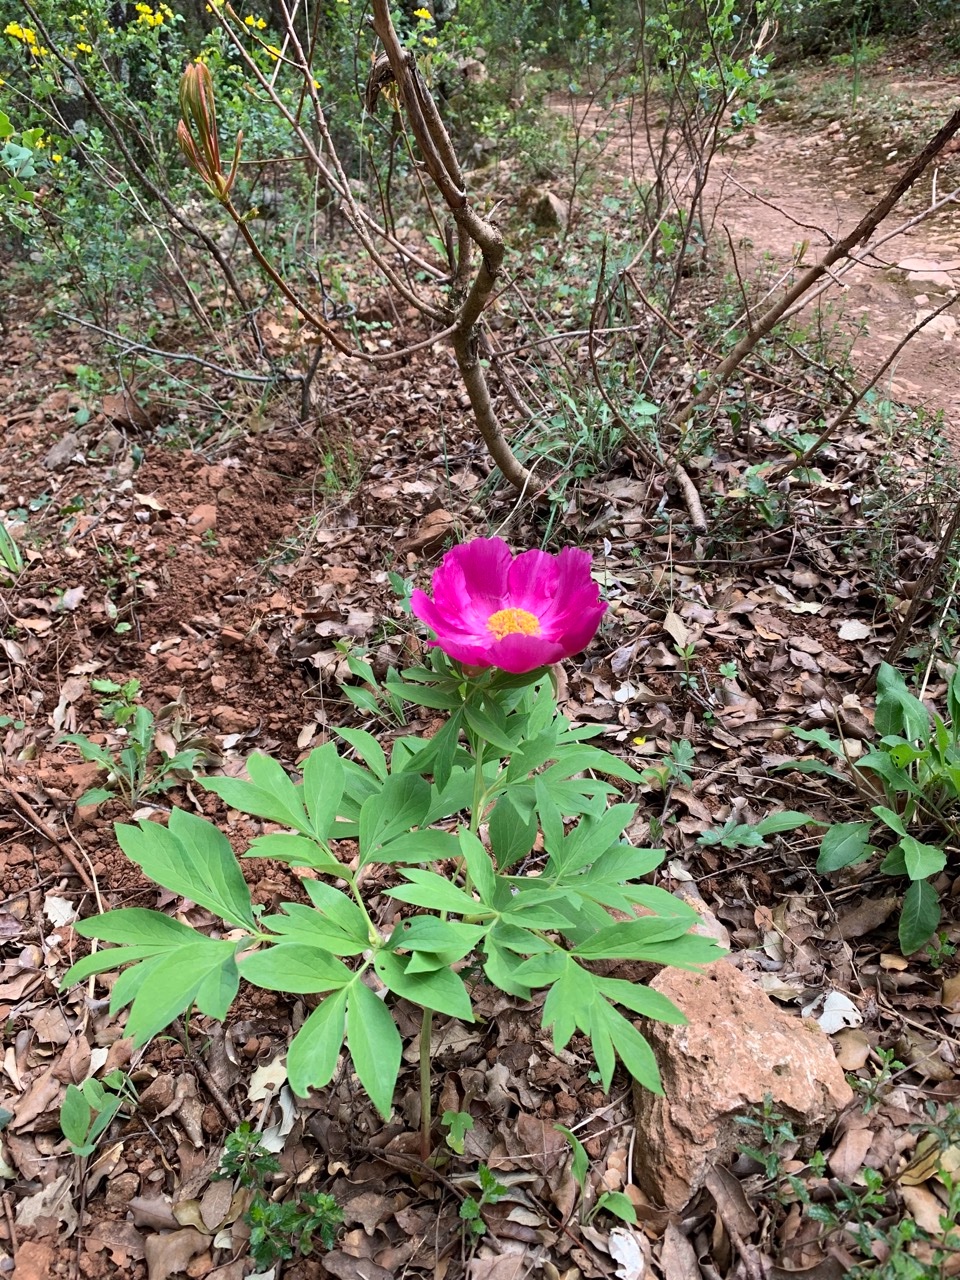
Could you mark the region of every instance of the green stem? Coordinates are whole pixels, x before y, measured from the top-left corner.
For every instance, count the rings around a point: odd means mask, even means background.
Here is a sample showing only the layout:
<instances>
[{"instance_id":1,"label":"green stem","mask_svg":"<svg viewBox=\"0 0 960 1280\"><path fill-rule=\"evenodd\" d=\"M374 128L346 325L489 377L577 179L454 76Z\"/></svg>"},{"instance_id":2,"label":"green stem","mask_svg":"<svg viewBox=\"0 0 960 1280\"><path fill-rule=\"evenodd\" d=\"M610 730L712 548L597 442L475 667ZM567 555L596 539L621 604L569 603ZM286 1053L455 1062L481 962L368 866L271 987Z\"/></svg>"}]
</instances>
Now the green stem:
<instances>
[{"instance_id":1,"label":"green stem","mask_svg":"<svg viewBox=\"0 0 960 1280\"><path fill-rule=\"evenodd\" d=\"M420 1154L423 1162L428 1163L431 1152L431 1038L433 1011L424 1007L422 1014L419 1048L419 1067L421 1114L421 1131Z\"/></svg>"}]
</instances>

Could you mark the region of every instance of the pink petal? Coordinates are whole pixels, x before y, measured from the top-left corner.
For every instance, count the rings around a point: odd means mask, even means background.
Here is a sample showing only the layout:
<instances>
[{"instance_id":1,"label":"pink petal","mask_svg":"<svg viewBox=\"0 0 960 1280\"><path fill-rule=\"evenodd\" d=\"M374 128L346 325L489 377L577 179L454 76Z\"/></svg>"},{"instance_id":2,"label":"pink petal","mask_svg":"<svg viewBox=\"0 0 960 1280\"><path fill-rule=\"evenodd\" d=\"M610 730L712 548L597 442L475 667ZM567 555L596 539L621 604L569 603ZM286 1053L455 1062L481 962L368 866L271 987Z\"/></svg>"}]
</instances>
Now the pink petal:
<instances>
[{"instance_id":1,"label":"pink petal","mask_svg":"<svg viewBox=\"0 0 960 1280\"><path fill-rule=\"evenodd\" d=\"M550 618L544 628L544 639L558 644L562 649L562 657L569 657L585 649L596 633L607 606L605 602L585 604L577 611Z\"/></svg>"},{"instance_id":2,"label":"pink petal","mask_svg":"<svg viewBox=\"0 0 960 1280\"><path fill-rule=\"evenodd\" d=\"M467 666L472 666L485 669L498 664L490 650L490 646L473 640L449 636L443 637L437 642L447 656Z\"/></svg>"},{"instance_id":3,"label":"pink petal","mask_svg":"<svg viewBox=\"0 0 960 1280\"><path fill-rule=\"evenodd\" d=\"M491 652L492 664L513 674L521 674L542 666L551 665L566 656L561 645L541 636L528 636L516 634L507 636L501 641L495 643Z\"/></svg>"},{"instance_id":4,"label":"pink petal","mask_svg":"<svg viewBox=\"0 0 960 1280\"><path fill-rule=\"evenodd\" d=\"M512 606L525 609L539 617L555 602L557 594L558 574L557 558L534 548L518 555L510 567L508 575L508 589L509 601Z\"/></svg>"}]
</instances>

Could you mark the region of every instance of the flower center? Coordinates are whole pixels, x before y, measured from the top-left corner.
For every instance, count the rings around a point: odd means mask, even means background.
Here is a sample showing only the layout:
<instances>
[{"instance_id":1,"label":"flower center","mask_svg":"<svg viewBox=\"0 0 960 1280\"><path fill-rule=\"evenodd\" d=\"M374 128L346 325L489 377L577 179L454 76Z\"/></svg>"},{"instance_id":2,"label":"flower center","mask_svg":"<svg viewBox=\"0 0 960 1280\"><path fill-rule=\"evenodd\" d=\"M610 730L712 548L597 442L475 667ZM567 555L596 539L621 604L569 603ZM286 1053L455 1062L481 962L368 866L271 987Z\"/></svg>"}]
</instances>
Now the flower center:
<instances>
[{"instance_id":1,"label":"flower center","mask_svg":"<svg viewBox=\"0 0 960 1280\"><path fill-rule=\"evenodd\" d=\"M486 626L493 634L497 640L503 640L506 636L515 634L536 636L540 634L540 624L537 616L523 609L510 607L495 612L488 619Z\"/></svg>"}]
</instances>

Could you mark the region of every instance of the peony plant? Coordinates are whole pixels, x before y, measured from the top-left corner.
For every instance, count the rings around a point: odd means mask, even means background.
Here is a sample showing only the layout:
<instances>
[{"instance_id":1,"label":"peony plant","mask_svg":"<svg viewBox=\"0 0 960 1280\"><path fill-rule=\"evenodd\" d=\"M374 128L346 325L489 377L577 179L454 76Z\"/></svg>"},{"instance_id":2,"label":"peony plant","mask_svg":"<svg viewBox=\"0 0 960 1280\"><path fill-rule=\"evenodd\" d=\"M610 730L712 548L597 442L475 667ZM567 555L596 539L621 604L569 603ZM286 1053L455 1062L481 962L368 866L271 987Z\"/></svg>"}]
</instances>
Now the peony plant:
<instances>
[{"instance_id":1,"label":"peony plant","mask_svg":"<svg viewBox=\"0 0 960 1280\"><path fill-rule=\"evenodd\" d=\"M117 824L119 846L157 884L206 908L224 923L207 935L162 912L133 908L111 911L75 926L79 933L113 945L75 963L64 978L66 985L122 967L111 991L111 1009L130 1006L125 1032L143 1043L192 1006L212 1018L225 1019L242 979L264 989L307 996L312 1007L288 1046L287 1069L290 1086L301 1096L330 1082L346 1047L357 1078L382 1117L390 1114L404 1044L391 1010L396 998L420 1007L421 1146L426 1159L431 1144L431 1023L434 1014L475 1022L471 991L482 974L488 983L537 1010L558 1052L579 1032L589 1040L603 1086L609 1090L617 1057L641 1085L660 1092L657 1064L635 1018L684 1021L673 1003L641 983L594 970L595 962L636 961L694 969L718 956L715 942L691 931L698 918L692 908L650 881L663 851L634 847L623 837L636 812L616 786L641 781L631 766L590 742L599 729L573 725L557 708L550 665L581 650L592 638L606 609L590 576L590 556L580 550L512 552L500 539L477 539L449 551L433 575L433 597L415 591L411 609L434 633L424 665L386 675L385 690L393 705L405 702L447 713L446 723L432 738L397 736L387 754L372 733L346 727L337 733L346 750L328 742L308 754L297 782L273 758L256 752L247 759L248 779L210 778L201 783L232 808L261 819L273 828L254 838L244 856L273 857L299 870L306 901L284 903L268 914L253 904L231 844L216 824L176 808L167 823Z\"/></svg>"}]
</instances>

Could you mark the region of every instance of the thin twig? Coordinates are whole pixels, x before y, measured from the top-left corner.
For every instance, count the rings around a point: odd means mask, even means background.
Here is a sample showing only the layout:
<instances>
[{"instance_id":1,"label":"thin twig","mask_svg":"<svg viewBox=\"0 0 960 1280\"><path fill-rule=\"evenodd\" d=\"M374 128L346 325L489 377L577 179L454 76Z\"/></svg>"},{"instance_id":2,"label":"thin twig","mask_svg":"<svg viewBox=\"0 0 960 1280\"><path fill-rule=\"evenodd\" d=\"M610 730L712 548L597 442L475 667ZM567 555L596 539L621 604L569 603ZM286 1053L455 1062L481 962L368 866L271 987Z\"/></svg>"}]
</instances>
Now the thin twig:
<instances>
[{"instance_id":1,"label":"thin twig","mask_svg":"<svg viewBox=\"0 0 960 1280\"><path fill-rule=\"evenodd\" d=\"M21 813L40 834L66 858L86 888L92 893L96 892L94 882L71 849L59 839L50 827L41 819L32 806L18 789L5 777L0 776L0 785L10 796Z\"/></svg>"},{"instance_id":2,"label":"thin twig","mask_svg":"<svg viewBox=\"0 0 960 1280\"><path fill-rule=\"evenodd\" d=\"M210 1095L225 1121L235 1129L241 1124L241 1117L214 1078L205 1063L196 1055L191 1055L189 1063ZM172 1024L175 1034L189 1044L189 1033L181 1019L176 1019Z\"/></svg>"}]
</instances>

